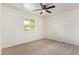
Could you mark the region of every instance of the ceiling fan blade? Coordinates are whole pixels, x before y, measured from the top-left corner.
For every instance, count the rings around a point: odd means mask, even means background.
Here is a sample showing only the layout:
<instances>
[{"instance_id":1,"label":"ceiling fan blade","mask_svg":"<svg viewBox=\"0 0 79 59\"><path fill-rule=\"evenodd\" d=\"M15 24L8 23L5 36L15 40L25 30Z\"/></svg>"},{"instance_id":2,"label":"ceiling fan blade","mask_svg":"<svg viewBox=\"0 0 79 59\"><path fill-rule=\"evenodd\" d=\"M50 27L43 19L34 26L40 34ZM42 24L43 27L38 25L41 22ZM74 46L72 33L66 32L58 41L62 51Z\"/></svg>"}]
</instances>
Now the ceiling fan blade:
<instances>
[{"instance_id":1,"label":"ceiling fan blade","mask_svg":"<svg viewBox=\"0 0 79 59\"><path fill-rule=\"evenodd\" d=\"M46 10L46 12L51 13L53 12Z\"/></svg>"},{"instance_id":2,"label":"ceiling fan blade","mask_svg":"<svg viewBox=\"0 0 79 59\"><path fill-rule=\"evenodd\" d=\"M42 14L42 11L39 13Z\"/></svg>"},{"instance_id":3,"label":"ceiling fan blade","mask_svg":"<svg viewBox=\"0 0 79 59\"><path fill-rule=\"evenodd\" d=\"M41 4L40 2L41 8L43 6L42 2Z\"/></svg>"},{"instance_id":4,"label":"ceiling fan blade","mask_svg":"<svg viewBox=\"0 0 79 59\"><path fill-rule=\"evenodd\" d=\"M34 9L36 10L31 10L34 11L41 11L43 9Z\"/></svg>"},{"instance_id":5,"label":"ceiling fan blade","mask_svg":"<svg viewBox=\"0 0 79 59\"><path fill-rule=\"evenodd\" d=\"M55 8L55 5L51 6L46 8L46 9Z\"/></svg>"},{"instance_id":6,"label":"ceiling fan blade","mask_svg":"<svg viewBox=\"0 0 79 59\"><path fill-rule=\"evenodd\" d=\"M45 4L44 6L41 2L40 4L42 9L45 9Z\"/></svg>"}]
</instances>

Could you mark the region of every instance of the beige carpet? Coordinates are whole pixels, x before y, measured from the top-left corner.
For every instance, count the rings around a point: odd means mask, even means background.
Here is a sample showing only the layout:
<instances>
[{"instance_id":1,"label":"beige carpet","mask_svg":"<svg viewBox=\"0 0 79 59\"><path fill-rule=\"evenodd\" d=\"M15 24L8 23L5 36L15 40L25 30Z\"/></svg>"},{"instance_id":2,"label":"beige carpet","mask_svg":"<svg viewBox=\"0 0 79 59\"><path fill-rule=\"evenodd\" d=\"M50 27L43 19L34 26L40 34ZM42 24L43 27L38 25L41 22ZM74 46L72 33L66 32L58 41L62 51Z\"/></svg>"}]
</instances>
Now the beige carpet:
<instances>
[{"instance_id":1,"label":"beige carpet","mask_svg":"<svg viewBox=\"0 0 79 59\"><path fill-rule=\"evenodd\" d=\"M46 39L42 39L40 40L35 41L28 43L26 43L15 46L7 48L2 49L2 54L5 55L77 55L78 54L79 56L79 46L74 45L65 43L52 40Z\"/></svg>"}]
</instances>

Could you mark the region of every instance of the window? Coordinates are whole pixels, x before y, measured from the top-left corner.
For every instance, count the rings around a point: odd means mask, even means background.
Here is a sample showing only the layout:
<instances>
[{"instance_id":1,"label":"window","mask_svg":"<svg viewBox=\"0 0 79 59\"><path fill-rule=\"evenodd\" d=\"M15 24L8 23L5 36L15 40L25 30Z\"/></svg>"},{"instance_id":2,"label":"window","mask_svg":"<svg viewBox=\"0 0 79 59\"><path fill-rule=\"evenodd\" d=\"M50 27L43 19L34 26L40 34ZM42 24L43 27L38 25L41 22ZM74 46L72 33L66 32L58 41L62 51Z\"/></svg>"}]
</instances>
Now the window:
<instances>
[{"instance_id":1,"label":"window","mask_svg":"<svg viewBox=\"0 0 79 59\"><path fill-rule=\"evenodd\" d=\"M31 19L25 19L24 22L24 30L27 31L31 30L35 30L35 20Z\"/></svg>"}]
</instances>

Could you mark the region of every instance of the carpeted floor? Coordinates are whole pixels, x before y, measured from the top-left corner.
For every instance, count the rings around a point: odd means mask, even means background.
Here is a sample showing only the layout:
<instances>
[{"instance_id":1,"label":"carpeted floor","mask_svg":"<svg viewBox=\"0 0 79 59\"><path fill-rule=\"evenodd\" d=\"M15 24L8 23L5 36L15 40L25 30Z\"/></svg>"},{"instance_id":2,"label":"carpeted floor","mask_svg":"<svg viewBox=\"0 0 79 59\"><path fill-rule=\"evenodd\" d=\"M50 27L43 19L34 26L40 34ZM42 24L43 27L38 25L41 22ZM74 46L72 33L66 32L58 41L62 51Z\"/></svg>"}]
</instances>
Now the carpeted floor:
<instances>
[{"instance_id":1,"label":"carpeted floor","mask_svg":"<svg viewBox=\"0 0 79 59\"><path fill-rule=\"evenodd\" d=\"M65 43L52 40L46 39L41 39L39 40L38 40L28 43L21 44L16 46L11 47L2 49L2 54L5 55L79 55L79 46L74 45Z\"/></svg>"}]
</instances>

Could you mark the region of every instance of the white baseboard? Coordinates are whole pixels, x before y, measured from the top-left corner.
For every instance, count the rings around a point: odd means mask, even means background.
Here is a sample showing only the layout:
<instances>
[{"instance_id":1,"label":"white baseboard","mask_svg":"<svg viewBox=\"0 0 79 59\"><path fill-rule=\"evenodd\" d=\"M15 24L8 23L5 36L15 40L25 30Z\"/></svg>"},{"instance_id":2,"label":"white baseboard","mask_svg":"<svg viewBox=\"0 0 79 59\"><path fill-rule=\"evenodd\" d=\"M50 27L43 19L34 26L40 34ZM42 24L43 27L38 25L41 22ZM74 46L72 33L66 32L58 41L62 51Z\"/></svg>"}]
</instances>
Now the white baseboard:
<instances>
[{"instance_id":1,"label":"white baseboard","mask_svg":"<svg viewBox=\"0 0 79 59\"><path fill-rule=\"evenodd\" d=\"M41 36L38 37L36 38L37 37L30 39L28 40L30 41L23 41L14 43L16 44L7 45L1 48L6 48L14 46L21 44L26 43L37 40L44 38Z\"/></svg>"},{"instance_id":2,"label":"white baseboard","mask_svg":"<svg viewBox=\"0 0 79 59\"><path fill-rule=\"evenodd\" d=\"M54 40L66 43L77 45L79 46L79 41L74 41L70 40L62 39L53 38L49 36L46 36L47 39Z\"/></svg>"}]
</instances>

